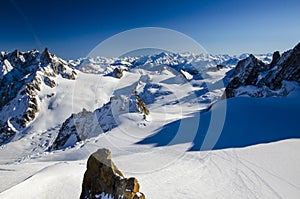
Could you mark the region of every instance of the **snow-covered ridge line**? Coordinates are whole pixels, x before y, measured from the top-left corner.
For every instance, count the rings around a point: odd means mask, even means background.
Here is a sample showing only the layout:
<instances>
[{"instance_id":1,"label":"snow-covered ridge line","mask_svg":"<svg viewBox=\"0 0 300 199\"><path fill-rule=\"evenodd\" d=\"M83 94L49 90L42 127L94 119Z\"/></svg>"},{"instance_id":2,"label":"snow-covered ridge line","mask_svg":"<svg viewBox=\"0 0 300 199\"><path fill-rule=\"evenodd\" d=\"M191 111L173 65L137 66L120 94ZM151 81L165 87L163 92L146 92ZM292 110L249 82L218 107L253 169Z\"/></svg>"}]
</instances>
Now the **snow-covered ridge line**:
<instances>
[{"instance_id":1,"label":"snow-covered ridge line","mask_svg":"<svg viewBox=\"0 0 300 199\"><path fill-rule=\"evenodd\" d=\"M197 55L192 53L170 53L164 52L154 55L147 55L132 57L111 58L101 57L92 57L80 58L76 60L70 60L67 62L77 69L87 73L106 74L112 72L115 67L120 66L131 68L136 67L140 67L158 65L164 65L172 67L178 70L199 71L221 65L225 67L233 67L237 64L239 60L243 59L249 56L251 54L245 53L239 56L235 55L223 55L201 54ZM265 63L270 63L272 55L270 52L266 54L261 54L255 55Z\"/></svg>"}]
</instances>

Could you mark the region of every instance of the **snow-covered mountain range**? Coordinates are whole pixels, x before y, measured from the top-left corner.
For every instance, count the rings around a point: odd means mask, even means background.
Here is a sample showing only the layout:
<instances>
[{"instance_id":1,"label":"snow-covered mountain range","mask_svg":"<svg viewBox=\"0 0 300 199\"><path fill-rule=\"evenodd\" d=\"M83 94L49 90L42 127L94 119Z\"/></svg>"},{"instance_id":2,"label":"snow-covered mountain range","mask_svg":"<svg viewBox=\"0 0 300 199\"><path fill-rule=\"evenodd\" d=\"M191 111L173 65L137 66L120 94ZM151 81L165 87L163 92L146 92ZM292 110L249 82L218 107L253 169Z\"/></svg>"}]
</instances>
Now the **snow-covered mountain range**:
<instances>
[{"instance_id":1,"label":"snow-covered mountain range","mask_svg":"<svg viewBox=\"0 0 300 199\"><path fill-rule=\"evenodd\" d=\"M112 158L116 164L127 176L133 175L138 178L146 198L241 198L296 198L300 194L299 157L298 153L300 132L298 126L298 114L300 110L300 43L293 49L282 54L278 53L260 55L244 54L239 56L180 53L163 53L149 56L114 58L97 57L74 60L64 60L51 53L46 49L41 53L36 50L25 52L0 52L0 177L7 179L7 183L0 183L0 198L79 198L85 163L90 154L101 148L105 147L112 151Z\"/></svg>"},{"instance_id":2,"label":"snow-covered mountain range","mask_svg":"<svg viewBox=\"0 0 300 199\"><path fill-rule=\"evenodd\" d=\"M81 71L89 73L95 73L106 74L112 72L115 66L122 66L128 68L141 67L157 65L165 65L173 68L179 70L183 70L187 71L191 73L198 73L202 71L202 70L213 69L218 65L229 67L233 67L237 64L239 60L244 59L250 55L246 53L239 56L221 55L202 54L198 55L190 53L171 53L163 52L155 55L148 55L133 57L111 58L100 57L92 58L82 58L75 60L69 60L68 62L75 68ZM270 62L272 58L272 54L259 54L261 55L255 55L264 62Z\"/></svg>"},{"instance_id":3,"label":"snow-covered mountain range","mask_svg":"<svg viewBox=\"0 0 300 199\"><path fill-rule=\"evenodd\" d=\"M0 122L1 126L0 143L4 143L17 133L21 133L30 127L29 123L36 119L39 112L41 101L56 98L55 87L59 84L64 84L64 82L60 82L59 79L76 80L76 69L85 73L90 73L108 76L113 74L114 69L118 69L127 71L138 68L146 68L160 66L164 66L182 74L188 80L192 79L198 78L202 79L205 71L214 70L225 67L230 68L234 67L240 59L249 56L245 54L238 56L220 55L216 56L210 55L195 55L187 53L181 54L162 53L157 55L137 57L113 58L103 58L103 57L79 59L75 61L66 61L59 58L49 52L46 48L44 52L40 53L36 50L24 52L15 51L11 53L1 52L1 93ZM270 62L270 54L258 56L266 62ZM48 108L50 110L53 103L49 103Z\"/></svg>"}]
</instances>

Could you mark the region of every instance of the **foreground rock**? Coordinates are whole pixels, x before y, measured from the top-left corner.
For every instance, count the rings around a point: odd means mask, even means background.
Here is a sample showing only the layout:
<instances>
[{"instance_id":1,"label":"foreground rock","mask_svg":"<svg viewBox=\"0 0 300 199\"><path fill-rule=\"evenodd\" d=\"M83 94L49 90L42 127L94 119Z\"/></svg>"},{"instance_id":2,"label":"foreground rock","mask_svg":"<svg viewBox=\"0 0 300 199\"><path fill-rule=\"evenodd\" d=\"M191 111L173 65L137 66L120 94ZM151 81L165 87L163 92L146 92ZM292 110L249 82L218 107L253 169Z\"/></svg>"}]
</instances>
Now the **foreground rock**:
<instances>
[{"instance_id":1,"label":"foreground rock","mask_svg":"<svg viewBox=\"0 0 300 199\"><path fill-rule=\"evenodd\" d=\"M97 198L101 199L108 198L112 198L119 199L117 198L130 199L145 199L145 195L139 192L139 185L136 178L125 178L120 170L116 167L112 161L110 156L111 152L107 149L99 149L89 157L87 164L87 169L84 175L81 194L80 199L92 199Z\"/></svg>"}]
</instances>

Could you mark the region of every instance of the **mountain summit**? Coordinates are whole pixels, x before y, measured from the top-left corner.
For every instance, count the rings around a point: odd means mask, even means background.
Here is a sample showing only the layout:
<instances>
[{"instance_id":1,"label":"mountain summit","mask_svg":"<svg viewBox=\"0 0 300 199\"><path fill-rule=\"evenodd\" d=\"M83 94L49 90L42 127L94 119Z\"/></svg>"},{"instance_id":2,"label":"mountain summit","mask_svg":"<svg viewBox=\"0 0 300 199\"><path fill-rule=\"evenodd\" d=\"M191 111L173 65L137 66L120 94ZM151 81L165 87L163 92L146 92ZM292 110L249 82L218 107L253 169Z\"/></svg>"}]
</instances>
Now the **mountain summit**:
<instances>
[{"instance_id":1,"label":"mountain summit","mask_svg":"<svg viewBox=\"0 0 300 199\"><path fill-rule=\"evenodd\" d=\"M254 55L250 55L249 57L239 61L236 67L233 72L229 77L230 81L227 86L224 93L223 98L230 98L236 96L247 95L253 97L285 96L295 89L294 83L299 86L300 80L300 42L293 49L288 51L284 53L280 56L278 51L274 52L272 61L270 64L266 64L263 62L257 59Z\"/></svg>"},{"instance_id":2,"label":"mountain summit","mask_svg":"<svg viewBox=\"0 0 300 199\"><path fill-rule=\"evenodd\" d=\"M76 72L68 63L52 54L46 49L41 53L36 50L25 52L21 52L17 50L11 53L1 52L0 57L0 124L1 128L0 135L0 145L18 132L21 132L32 121L33 121L38 113L40 100L39 94L46 86L50 89L56 86L56 80L58 76L71 80L75 80L76 76ZM55 93L48 95L49 99Z\"/></svg>"}]
</instances>

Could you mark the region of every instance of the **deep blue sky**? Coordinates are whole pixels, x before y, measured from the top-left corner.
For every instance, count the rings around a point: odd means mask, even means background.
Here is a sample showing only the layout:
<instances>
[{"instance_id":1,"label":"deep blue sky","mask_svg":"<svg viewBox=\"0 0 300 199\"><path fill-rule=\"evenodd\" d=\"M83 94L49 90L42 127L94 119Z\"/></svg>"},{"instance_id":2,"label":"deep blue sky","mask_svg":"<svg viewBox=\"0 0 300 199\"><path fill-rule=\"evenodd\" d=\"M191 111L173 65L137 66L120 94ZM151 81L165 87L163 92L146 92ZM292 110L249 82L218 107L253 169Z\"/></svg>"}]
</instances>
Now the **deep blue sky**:
<instances>
[{"instance_id":1,"label":"deep blue sky","mask_svg":"<svg viewBox=\"0 0 300 199\"><path fill-rule=\"evenodd\" d=\"M0 51L11 51L15 49L28 50L36 48L41 50L47 46L52 52L64 58L84 57L100 42L122 31L134 28L145 27L160 27L173 29L181 32L191 37L197 41L209 52L215 54L240 54L244 52L257 53L271 52L277 50L283 51L291 48L300 41L300 0L272 0L268 1L260 0L193 0L154 0L150 1L136 0L131 1L121 0L54 0L50 1L40 0L7 0L0 3L0 14L1 18L0 29Z\"/></svg>"}]
</instances>

